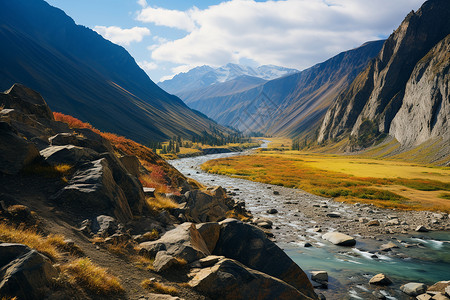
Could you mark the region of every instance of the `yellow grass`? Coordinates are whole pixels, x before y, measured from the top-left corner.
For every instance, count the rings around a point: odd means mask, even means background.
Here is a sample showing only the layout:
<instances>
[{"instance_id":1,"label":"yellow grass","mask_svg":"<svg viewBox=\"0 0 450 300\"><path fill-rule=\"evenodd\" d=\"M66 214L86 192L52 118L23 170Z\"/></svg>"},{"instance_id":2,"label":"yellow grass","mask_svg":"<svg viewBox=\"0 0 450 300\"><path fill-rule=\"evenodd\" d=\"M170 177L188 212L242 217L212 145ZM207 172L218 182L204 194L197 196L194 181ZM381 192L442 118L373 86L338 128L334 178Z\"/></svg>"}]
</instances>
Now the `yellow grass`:
<instances>
[{"instance_id":1,"label":"yellow grass","mask_svg":"<svg viewBox=\"0 0 450 300\"><path fill-rule=\"evenodd\" d=\"M52 259L56 259L61 256L58 252L57 248L60 242L60 237L52 235L45 237L38 233L33 229L26 229L19 227L17 228L12 226L5 223L0 223L0 240L4 242L13 243L18 243L23 244L40 252Z\"/></svg>"},{"instance_id":2,"label":"yellow grass","mask_svg":"<svg viewBox=\"0 0 450 300\"><path fill-rule=\"evenodd\" d=\"M65 275L67 275L69 283L79 285L99 295L106 295L122 293L124 290L119 281L118 278L108 273L107 269L99 267L93 264L89 258L81 258L60 267Z\"/></svg>"},{"instance_id":3,"label":"yellow grass","mask_svg":"<svg viewBox=\"0 0 450 300\"><path fill-rule=\"evenodd\" d=\"M161 283L147 279L143 281L142 280L141 284L143 288L149 290L153 292L165 294L169 294L173 296L177 295L179 293L177 289L177 288L170 286L165 285Z\"/></svg>"},{"instance_id":4,"label":"yellow grass","mask_svg":"<svg viewBox=\"0 0 450 300\"><path fill-rule=\"evenodd\" d=\"M160 209L168 209L177 208L179 205L171 199L161 196L157 194L155 197L150 197L146 198L146 201L150 208L153 209L159 210Z\"/></svg>"},{"instance_id":5,"label":"yellow grass","mask_svg":"<svg viewBox=\"0 0 450 300\"><path fill-rule=\"evenodd\" d=\"M450 168L428 167L411 163L344 156L290 151L264 151L252 156L246 156L234 157L207 162L201 167L206 171L219 174L230 175L250 180L302 189L315 194L335 198L340 201L372 203L381 207L408 209L425 209L445 211L450 211L450 201L442 196L442 191L450 191Z\"/></svg>"}]
</instances>

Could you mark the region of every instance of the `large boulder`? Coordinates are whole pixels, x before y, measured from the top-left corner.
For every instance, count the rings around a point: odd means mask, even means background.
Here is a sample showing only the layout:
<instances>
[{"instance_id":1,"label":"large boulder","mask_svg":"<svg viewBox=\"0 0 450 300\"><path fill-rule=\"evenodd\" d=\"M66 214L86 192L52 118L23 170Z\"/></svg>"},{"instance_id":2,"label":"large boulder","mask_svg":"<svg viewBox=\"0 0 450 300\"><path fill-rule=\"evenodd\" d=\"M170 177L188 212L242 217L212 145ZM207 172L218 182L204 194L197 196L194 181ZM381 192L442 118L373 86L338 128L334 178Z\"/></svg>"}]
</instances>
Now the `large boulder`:
<instances>
[{"instance_id":1,"label":"large boulder","mask_svg":"<svg viewBox=\"0 0 450 300\"><path fill-rule=\"evenodd\" d=\"M36 148L33 143L29 142L17 135L9 124L4 122L0 122L0 173L9 174L16 174L22 170L27 165L37 158L39 157L39 152Z\"/></svg>"},{"instance_id":2,"label":"large boulder","mask_svg":"<svg viewBox=\"0 0 450 300\"><path fill-rule=\"evenodd\" d=\"M345 246L353 246L356 244L356 240L352 237L348 235L342 233L336 232L328 232L323 235L322 236L323 239L328 241L336 245Z\"/></svg>"},{"instance_id":3,"label":"large boulder","mask_svg":"<svg viewBox=\"0 0 450 300\"><path fill-rule=\"evenodd\" d=\"M192 221L197 223L208 222L214 222L219 221L224 219L228 208L225 203L225 199L218 196L212 196L201 191L197 190L187 192L185 195L187 200L186 207L186 217L188 221Z\"/></svg>"},{"instance_id":4,"label":"large boulder","mask_svg":"<svg viewBox=\"0 0 450 300\"><path fill-rule=\"evenodd\" d=\"M98 159L99 155L98 153L91 149L72 145L65 145L63 146L50 146L40 151L41 157L42 155L48 164L55 165L64 164L75 165L79 163L87 162L96 159Z\"/></svg>"},{"instance_id":5,"label":"large boulder","mask_svg":"<svg viewBox=\"0 0 450 300\"><path fill-rule=\"evenodd\" d=\"M180 258L185 259L187 263L192 263L192 262L205 257L211 254L202 237L193 223L186 222L167 232L159 239L154 241L140 243L141 248L150 252L155 250L155 248L167 250L167 255Z\"/></svg>"},{"instance_id":6,"label":"large boulder","mask_svg":"<svg viewBox=\"0 0 450 300\"><path fill-rule=\"evenodd\" d=\"M126 221L132 218L132 213L123 190L115 181L107 160L103 158L83 164L74 174L67 185L55 195L51 198L58 202L62 202L75 210L79 210L86 214L95 214L101 211L107 213L112 213L115 217L121 221Z\"/></svg>"},{"instance_id":7,"label":"large boulder","mask_svg":"<svg viewBox=\"0 0 450 300\"><path fill-rule=\"evenodd\" d=\"M52 283L53 279L57 277L58 273L47 257L34 250L33 250L24 245L18 244L2 243L0 246L0 295L10 297L17 297L18 299L33 300L43 299Z\"/></svg>"},{"instance_id":8,"label":"large boulder","mask_svg":"<svg viewBox=\"0 0 450 300\"><path fill-rule=\"evenodd\" d=\"M300 267L293 262L284 251L279 248L276 244L269 240L264 232L258 228L252 225L246 224L234 219L227 219L219 223L221 227L220 235L214 250L212 254L221 255L239 261L246 266L282 280L296 288L299 291L309 297L316 299L316 295L310 282L307 276Z\"/></svg>"},{"instance_id":9,"label":"large boulder","mask_svg":"<svg viewBox=\"0 0 450 300\"><path fill-rule=\"evenodd\" d=\"M132 175L138 178L140 175L140 169L141 165L138 158L135 156L130 155L126 155L119 158L120 161L128 172Z\"/></svg>"},{"instance_id":10,"label":"large boulder","mask_svg":"<svg viewBox=\"0 0 450 300\"><path fill-rule=\"evenodd\" d=\"M33 90L21 84L16 83L7 91L3 94L0 100L0 104L5 106L5 108L12 108L27 114L36 116L37 118L41 118L49 120L54 120L53 114L43 98L42 98L40 94Z\"/></svg>"},{"instance_id":11,"label":"large boulder","mask_svg":"<svg viewBox=\"0 0 450 300\"><path fill-rule=\"evenodd\" d=\"M213 299L222 300L230 299L239 300L244 300L251 299L255 300L266 299L316 299L302 293L292 286L276 278L247 267L237 261L230 259L224 258L210 268L205 268L199 271L189 283L190 286Z\"/></svg>"},{"instance_id":12,"label":"large boulder","mask_svg":"<svg viewBox=\"0 0 450 300\"><path fill-rule=\"evenodd\" d=\"M220 235L220 224L216 222L207 222L209 223L205 223L197 224L196 227L199 232L203 238L208 249L211 253L213 252Z\"/></svg>"}]
</instances>

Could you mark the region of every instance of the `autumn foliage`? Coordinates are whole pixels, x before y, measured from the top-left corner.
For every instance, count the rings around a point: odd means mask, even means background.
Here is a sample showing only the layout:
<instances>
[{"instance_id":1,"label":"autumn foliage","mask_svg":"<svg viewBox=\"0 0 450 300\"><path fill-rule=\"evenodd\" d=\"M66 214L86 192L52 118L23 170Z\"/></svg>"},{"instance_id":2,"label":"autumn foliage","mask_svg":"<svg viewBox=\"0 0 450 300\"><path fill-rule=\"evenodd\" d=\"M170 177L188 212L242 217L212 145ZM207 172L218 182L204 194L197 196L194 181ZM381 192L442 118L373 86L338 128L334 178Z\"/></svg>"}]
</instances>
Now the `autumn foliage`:
<instances>
[{"instance_id":1,"label":"autumn foliage","mask_svg":"<svg viewBox=\"0 0 450 300\"><path fill-rule=\"evenodd\" d=\"M63 113L53 112L55 120L63 122L72 128L86 128L91 130L100 135L111 143L117 153L121 155L133 155L138 157L143 167L148 171L148 175L143 175L139 178L143 186L155 188L157 192L167 193L170 192L177 192L177 187L180 181L184 178L178 171L170 166L161 158L157 155L149 148L132 140L126 138L115 134L114 133L102 132L94 127L90 124L82 121L69 115L61 114Z\"/></svg>"}]
</instances>

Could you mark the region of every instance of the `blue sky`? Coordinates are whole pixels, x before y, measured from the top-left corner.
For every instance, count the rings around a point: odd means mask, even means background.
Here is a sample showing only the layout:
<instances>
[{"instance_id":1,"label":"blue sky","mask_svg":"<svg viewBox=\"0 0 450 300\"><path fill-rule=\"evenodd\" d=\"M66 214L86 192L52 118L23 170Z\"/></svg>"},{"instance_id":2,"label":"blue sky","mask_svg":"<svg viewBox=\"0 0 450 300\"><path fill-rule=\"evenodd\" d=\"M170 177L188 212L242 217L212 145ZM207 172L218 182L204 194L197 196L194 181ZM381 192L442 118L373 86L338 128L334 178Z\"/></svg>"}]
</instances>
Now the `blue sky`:
<instances>
[{"instance_id":1,"label":"blue sky","mask_svg":"<svg viewBox=\"0 0 450 300\"><path fill-rule=\"evenodd\" d=\"M396 29L408 12L419 8L424 0L285 0L279 1L231 0L227 1L211 0L193 1L164 0L45 0L50 4L63 10L78 23L95 30L104 37L126 48L154 82L169 78L175 74L205 64L217 67L229 63L243 63L253 65L274 64L301 70L323 61L341 52L358 46L367 41L385 38Z\"/></svg>"}]
</instances>

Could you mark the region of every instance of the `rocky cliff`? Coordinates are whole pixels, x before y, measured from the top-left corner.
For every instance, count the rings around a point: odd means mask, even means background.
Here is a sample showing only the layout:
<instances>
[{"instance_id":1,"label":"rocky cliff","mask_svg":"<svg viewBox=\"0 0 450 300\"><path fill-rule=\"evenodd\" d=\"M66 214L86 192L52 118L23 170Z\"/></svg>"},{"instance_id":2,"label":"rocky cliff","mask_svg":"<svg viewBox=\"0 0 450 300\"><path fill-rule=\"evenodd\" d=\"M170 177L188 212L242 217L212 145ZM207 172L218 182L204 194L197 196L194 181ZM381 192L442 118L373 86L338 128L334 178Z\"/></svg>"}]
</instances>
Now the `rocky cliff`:
<instances>
[{"instance_id":1,"label":"rocky cliff","mask_svg":"<svg viewBox=\"0 0 450 300\"><path fill-rule=\"evenodd\" d=\"M449 140L449 95L448 88L449 54L450 2L443 0L429 0L416 12L411 12L387 40L377 57L356 78L350 86L338 96L326 114L319 132L318 142L335 141L350 136L350 150L365 148L372 145L387 135L393 136L405 147L418 145L433 138L438 139L447 144Z\"/></svg>"}]
</instances>

